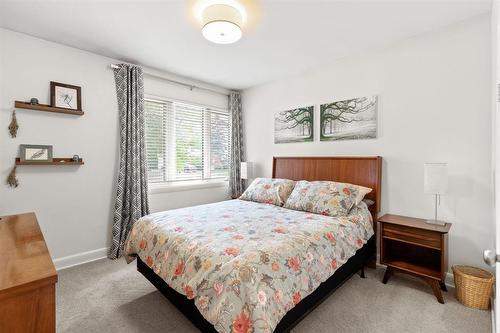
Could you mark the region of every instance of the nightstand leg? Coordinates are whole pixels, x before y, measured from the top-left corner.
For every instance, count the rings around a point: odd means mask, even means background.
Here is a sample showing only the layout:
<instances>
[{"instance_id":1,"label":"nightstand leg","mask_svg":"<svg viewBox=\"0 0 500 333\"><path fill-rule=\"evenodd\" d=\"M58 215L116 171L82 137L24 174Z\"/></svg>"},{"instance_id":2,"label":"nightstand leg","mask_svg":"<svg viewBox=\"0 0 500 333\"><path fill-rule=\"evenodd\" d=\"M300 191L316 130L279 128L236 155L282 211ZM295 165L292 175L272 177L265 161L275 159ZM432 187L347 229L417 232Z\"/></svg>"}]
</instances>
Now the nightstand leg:
<instances>
[{"instance_id":1,"label":"nightstand leg","mask_svg":"<svg viewBox=\"0 0 500 333\"><path fill-rule=\"evenodd\" d=\"M437 299L439 303L444 304L444 300L442 295L440 287L440 283L438 281L431 279L426 279L426 281L431 287L435 296Z\"/></svg>"},{"instance_id":2,"label":"nightstand leg","mask_svg":"<svg viewBox=\"0 0 500 333\"><path fill-rule=\"evenodd\" d=\"M360 276L361 278L365 278L365 276L364 265L363 265L360 270Z\"/></svg>"},{"instance_id":3,"label":"nightstand leg","mask_svg":"<svg viewBox=\"0 0 500 333\"><path fill-rule=\"evenodd\" d=\"M392 276L393 272L391 267L388 266L386 269L382 282L382 283L386 284L391 276Z\"/></svg>"},{"instance_id":4,"label":"nightstand leg","mask_svg":"<svg viewBox=\"0 0 500 333\"><path fill-rule=\"evenodd\" d=\"M445 291L446 292L448 291L446 286L444 282L439 282L439 284L441 288L441 290Z\"/></svg>"}]
</instances>

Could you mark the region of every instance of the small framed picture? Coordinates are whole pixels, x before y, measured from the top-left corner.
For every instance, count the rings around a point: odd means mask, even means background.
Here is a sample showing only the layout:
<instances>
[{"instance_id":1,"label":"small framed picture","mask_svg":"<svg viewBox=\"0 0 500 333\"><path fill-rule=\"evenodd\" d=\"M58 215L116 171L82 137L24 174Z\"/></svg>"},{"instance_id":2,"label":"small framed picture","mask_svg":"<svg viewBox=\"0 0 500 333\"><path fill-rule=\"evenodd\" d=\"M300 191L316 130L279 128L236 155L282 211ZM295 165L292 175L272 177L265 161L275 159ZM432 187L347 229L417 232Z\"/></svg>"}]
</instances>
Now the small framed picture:
<instances>
[{"instance_id":1,"label":"small framed picture","mask_svg":"<svg viewBox=\"0 0 500 333\"><path fill-rule=\"evenodd\" d=\"M52 162L53 156L53 145L41 145L21 144L20 147L20 161L45 162Z\"/></svg>"},{"instance_id":2,"label":"small framed picture","mask_svg":"<svg viewBox=\"0 0 500 333\"><path fill-rule=\"evenodd\" d=\"M82 111L81 100L81 87L50 81L51 99L51 106L56 107Z\"/></svg>"}]
</instances>

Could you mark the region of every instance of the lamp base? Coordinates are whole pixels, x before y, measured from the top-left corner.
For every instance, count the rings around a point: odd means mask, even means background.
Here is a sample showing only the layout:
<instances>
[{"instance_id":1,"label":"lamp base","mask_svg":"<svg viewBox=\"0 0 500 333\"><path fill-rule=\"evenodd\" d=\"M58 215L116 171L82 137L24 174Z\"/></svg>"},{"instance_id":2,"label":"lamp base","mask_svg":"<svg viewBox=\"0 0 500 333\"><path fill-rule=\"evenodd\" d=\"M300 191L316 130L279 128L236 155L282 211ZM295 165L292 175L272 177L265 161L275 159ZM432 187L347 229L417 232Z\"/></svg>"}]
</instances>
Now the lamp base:
<instances>
[{"instance_id":1,"label":"lamp base","mask_svg":"<svg viewBox=\"0 0 500 333\"><path fill-rule=\"evenodd\" d=\"M425 222L428 224L432 224L442 226L446 225L446 222L445 221L435 220L426 220Z\"/></svg>"}]
</instances>

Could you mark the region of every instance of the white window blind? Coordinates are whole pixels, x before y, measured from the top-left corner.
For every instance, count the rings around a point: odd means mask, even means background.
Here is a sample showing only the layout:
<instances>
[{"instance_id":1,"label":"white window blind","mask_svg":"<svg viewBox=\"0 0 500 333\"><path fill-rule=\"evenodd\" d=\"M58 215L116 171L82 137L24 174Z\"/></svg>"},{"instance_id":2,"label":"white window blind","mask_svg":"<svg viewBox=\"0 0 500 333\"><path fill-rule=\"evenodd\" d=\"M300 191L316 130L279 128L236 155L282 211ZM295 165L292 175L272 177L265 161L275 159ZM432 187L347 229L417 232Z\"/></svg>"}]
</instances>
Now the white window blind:
<instances>
[{"instance_id":1,"label":"white window blind","mask_svg":"<svg viewBox=\"0 0 500 333\"><path fill-rule=\"evenodd\" d=\"M146 154L148 177L149 183L161 183L194 180L205 180L228 177L229 169L230 123L229 115L226 110L218 110L209 107L167 100L151 99L147 98L145 102L145 122Z\"/></svg>"}]
</instances>

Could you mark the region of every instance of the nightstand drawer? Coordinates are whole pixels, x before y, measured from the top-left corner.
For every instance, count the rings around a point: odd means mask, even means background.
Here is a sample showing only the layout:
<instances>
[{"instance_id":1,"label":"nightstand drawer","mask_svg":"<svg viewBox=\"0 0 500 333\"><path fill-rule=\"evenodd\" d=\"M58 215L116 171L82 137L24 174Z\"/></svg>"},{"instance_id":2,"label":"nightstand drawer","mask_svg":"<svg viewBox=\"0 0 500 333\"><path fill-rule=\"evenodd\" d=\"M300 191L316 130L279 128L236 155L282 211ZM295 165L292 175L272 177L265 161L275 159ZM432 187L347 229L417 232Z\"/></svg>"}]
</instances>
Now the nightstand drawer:
<instances>
[{"instance_id":1,"label":"nightstand drawer","mask_svg":"<svg viewBox=\"0 0 500 333\"><path fill-rule=\"evenodd\" d=\"M401 241L432 248L439 249L441 248L441 234L436 232L425 230L420 229L416 229L398 225L388 224L383 225L382 237Z\"/></svg>"}]
</instances>

